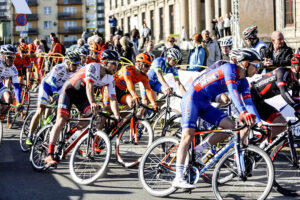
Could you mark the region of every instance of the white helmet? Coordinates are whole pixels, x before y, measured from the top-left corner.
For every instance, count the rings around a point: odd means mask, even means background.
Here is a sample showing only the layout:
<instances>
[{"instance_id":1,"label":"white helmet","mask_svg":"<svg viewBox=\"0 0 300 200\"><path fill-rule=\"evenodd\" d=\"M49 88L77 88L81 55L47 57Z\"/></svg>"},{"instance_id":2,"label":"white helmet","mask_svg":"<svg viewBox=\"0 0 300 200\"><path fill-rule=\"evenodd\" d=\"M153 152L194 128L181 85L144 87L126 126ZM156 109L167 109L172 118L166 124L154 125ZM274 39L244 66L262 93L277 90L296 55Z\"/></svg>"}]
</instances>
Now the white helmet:
<instances>
[{"instance_id":1,"label":"white helmet","mask_svg":"<svg viewBox=\"0 0 300 200\"><path fill-rule=\"evenodd\" d=\"M176 59L177 60L181 60L182 56L182 54L178 49L174 48L169 48L167 51L167 57Z\"/></svg>"},{"instance_id":2,"label":"white helmet","mask_svg":"<svg viewBox=\"0 0 300 200\"><path fill-rule=\"evenodd\" d=\"M220 43L220 45L221 47L232 46L233 42L232 43L232 38L230 37L226 37L222 39Z\"/></svg>"}]
</instances>

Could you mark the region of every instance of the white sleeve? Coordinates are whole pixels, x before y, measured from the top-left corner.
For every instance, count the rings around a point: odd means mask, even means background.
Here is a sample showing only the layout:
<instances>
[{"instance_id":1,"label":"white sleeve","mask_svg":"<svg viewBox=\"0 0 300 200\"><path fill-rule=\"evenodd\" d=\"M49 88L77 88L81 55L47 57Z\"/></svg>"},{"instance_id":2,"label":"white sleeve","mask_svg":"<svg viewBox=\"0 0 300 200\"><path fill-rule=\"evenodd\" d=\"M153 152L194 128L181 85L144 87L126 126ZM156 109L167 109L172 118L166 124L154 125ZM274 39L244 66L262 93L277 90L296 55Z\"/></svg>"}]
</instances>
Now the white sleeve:
<instances>
[{"instance_id":1,"label":"white sleeve","mask_svg":"<svg viewBox=\"0 0 300 200\"><path fill-rule=\"evenodd\" d=\"M115 82L113 76L110 76L109 81L108 89L109 97L116 97L115 84Z\"/></svg>"}]
</instances>

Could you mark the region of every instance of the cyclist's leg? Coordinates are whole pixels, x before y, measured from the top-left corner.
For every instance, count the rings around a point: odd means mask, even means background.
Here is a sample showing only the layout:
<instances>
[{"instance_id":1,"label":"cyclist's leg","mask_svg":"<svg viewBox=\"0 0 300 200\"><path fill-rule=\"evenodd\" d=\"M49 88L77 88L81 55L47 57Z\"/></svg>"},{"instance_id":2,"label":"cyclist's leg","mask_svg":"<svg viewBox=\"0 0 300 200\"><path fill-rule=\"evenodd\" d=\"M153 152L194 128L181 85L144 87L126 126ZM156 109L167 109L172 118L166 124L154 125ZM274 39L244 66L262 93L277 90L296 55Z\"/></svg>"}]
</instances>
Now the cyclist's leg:
<instances>
[{"instance_id":1,"label":"cyclist's leg","mask_svg":"<svg viewBox=\"0 0 300 200\"><path fill-rule=\"evenodd\" d=\"M5 88L1 89L0 93L0 97L3 102L6 103L12 104L13 103L13 99L11 93L11 92L8 88ZM8 111L10 107L9 105L2 105L1 108L0 116L5 116Z\"/></svg>"}]
</instances>

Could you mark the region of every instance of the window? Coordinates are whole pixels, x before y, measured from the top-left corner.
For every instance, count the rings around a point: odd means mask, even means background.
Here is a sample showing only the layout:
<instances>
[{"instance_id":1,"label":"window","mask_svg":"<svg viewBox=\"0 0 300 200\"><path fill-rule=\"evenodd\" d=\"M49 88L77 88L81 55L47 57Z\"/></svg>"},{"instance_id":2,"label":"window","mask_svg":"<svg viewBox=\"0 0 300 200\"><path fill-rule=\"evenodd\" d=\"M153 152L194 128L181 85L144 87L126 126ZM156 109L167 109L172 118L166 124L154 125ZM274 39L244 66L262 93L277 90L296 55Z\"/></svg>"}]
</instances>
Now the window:
<instances>
[{"instance_id":1,"label":"window","mask_svg":"<svg viewBox=\"0 0 300 200\"><path fill-rule=\"evenodd\" d=\"M164 16L163 15L163 8L159 8L159 22L160 28L159 39L161 39L162 41L163 37L163 30L164 26L163 21Z\"/></svg>"},{"instance_id":2,"label":"window","mask_svg":"<svg viewBox=\"0 0 300 200\"><path fill-rule=\"evenodd\" d=\"M146 23L145 14L145 12L143 12L142 15L142 24Z\"/></svg>"},{"instance_id":3,"label":"window","mask_svg":"<svg viewBox=\"0 0 300 200\"><path fill-rule=\"evenodd\" d=\"M154 16L154 10L150 10L150 24L152 33L152 37L154 34L154 19L155 21Z\"/></svg>"},{"instance_id":4,"label":"window","mask_svg":"<svg viewBox=\"0 0 300 200\"><path fill-rule=\"evenodd\" d=\"M51 14L52 12L52 8L50 7L44 7L44 14L47 15Z\"/></svg>"},{"instance_id":5,"label":"window","mask_svg":"<svg viewBox=\"0 0 300 200\"><path fill-rule=\"evenodd\" d=\"M32 28L32 22L28 22L27 25L29 29Z\"/></svg>"},{"instance_id":6,"label":"window","mask_svg":"<svg viewBox=\"0 0 300 200\"><path fill-rule=\"evenodd\" d=\"M131 32L130 23L131 25L130 19L131 19L129 15L127 18L127 27L128 31L126 32Z\"/></svg>"},{"instance_id":7,"label":"window","mask_svg":"<svg viewBox=\"0 0 300 200\"><path fill-rule=\"evenodd\" d=\"M124 30L124 18L121 18L121 30L125 31Z\"/></svg>"},{"instance_id":8,"label":"window","mask_svg":"<svg viewBox=\"0 0 300 200\"><path fill-rule=\"evenodd\" d=\"M174 34L174 5L170 5L169 8L169 20L170 30L170 34Z\"/></svg>"},{"instance_id":9,"label":"window","mask_svg":"<svg viewBox=\"0 0 300 200\"><path fill-rule=\"evenodd\" d=\"M44 29L51 29L52 27L52 22L50 21L44 21Z\"/></svg>"},{"instance_id":10,"label":"window","mask_svg":"<svg viewBox=\"0 0 300 200\"><path fill-rule=\"evenodd\" d=\"M65 36L64 39L65 42L70 42L77 41L77 36L75 35L67 35L69 36Z\"/></svg>"},{"instance_id":11,"label":"window","mask_svg":"<svg viewBox=\"0 0 300 200\"><path fill-rule=\"evenodd\" d=\"M294 23L294 15L293 0L285 0L284 3L284 8L285 20L284 18L285 22L285 26L292 26Z\"/></svg>"},{"instance_id":12,"label":"window","mask_svg":"<svg viewBox=\"0 0 300 200\"><path fill-rule=\"evenodd\" d=\"M64 7L64 12L67 13L72 13L72 14L76 13L76 7Z\"/></svg>"},{"instance_id":13,"label":"window","mask_svg":"<svg viewBox=\"0 0 300 200\"><path fill-rule=\"evenodd\" d=\"M115 0L115 8L117 8L118 0Z\"/></svg>"},{"instance_id":14,"label":"window","mask_svg":"<svg viewBox=\"0 0 300 200\"><path fill-rule=\"evenodd\" d=\"M77 22L75 21L65 21L64 23L64 27L67 28L72 27L76 27L77 26Z\"/></svg>"}]
</instances>

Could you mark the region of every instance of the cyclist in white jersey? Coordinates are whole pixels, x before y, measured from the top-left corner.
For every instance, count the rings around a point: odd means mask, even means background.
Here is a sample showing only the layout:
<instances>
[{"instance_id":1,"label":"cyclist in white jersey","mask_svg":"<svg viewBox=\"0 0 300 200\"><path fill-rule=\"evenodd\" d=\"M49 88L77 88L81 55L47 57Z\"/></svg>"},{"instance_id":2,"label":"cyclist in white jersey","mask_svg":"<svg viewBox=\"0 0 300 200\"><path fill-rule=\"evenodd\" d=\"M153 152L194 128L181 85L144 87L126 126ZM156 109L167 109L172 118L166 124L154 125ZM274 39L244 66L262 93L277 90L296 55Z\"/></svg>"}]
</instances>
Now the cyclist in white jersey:
<instances>
[{"instance_id":1,"label":"cyclist in white jersey","mask_svg":"<svg viewBox=\"0 0 300 200\"><path fill-rule=\"evenodd\" d=\"M262 49L267 48L267 45L263 42L257 37L257 26L250 26L252 27L247 27L243 32L244 37L247 44L250 48L254 48L256 51L257 52L261 55L261 53Z\"/></svg>"},{"instance_id":2,"label":"cyclist in white jersey","mask_svg":"<svg viewBox=\"0 0 300 200\"><path fill-rule=\"evenodd\" d=\"M31 146L32 144L32 135L38 124L39 120L44 113L46 108L46 105L53 102L58 99L61 89L64 83L76 72L77 68L81 63L81 60L78 52L68 52L65 58L65 62L57 65L52 68L50 72L46 75L41 84L39 90L37 110L31 121L29 132L26 142L26 145Z\"/></svg>"},{"instance_id":3,"label":"cyclist in white jersey","mask_svg":"<svg viewBox=\"0 0 300 200\"><path fill-rule=\"evenodd\" d=\"M21 93L19 81L17 68L13 65L17 50L16 49L13 45L2 45L0 51L1 55L0 66L0 99L3 103L12 104L13 102L13 97L10 90L3 83L3 81L8 80L11 78L13 83L15 96L17 101L17 108L18 110L21 106ZM8 111L10 107L9 105L0 104L0 117L1 117L5 116Z\"/></svg>"}]
</instances>

